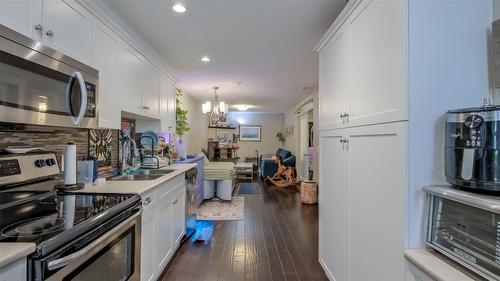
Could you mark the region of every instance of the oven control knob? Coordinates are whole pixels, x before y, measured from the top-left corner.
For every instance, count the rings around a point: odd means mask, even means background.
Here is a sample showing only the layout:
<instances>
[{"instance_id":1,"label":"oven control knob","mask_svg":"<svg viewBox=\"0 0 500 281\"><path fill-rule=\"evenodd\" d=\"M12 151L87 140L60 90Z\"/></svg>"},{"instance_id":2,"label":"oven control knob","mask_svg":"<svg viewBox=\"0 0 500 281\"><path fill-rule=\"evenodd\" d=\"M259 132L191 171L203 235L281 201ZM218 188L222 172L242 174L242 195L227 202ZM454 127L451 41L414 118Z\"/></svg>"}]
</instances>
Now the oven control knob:
<instances>
[{"instance_id":1,"label":"oven control knob","mask_svg":"<svg viewBox=\"0 0 500 281\"><path fill-rule=\"evenodd\" d=\"M46 162L45 160L47 166L51 166L55 165L56 162L55 159L51 158L47 159L46 158Z\"/></svg>"},{"instance_id":2,"label":"oven control knob","mask_svg":"<svg viewBox=\"0 0 500 281\"><path fill-rule=\"evenodd\" d=\"M484 121L482 117L478 115L469 115L465 120L465 126L471 129L475 129L481 126L483 122Z\"/></svg>"},{"instance_id":3,"label":"oven control knob","mask_svg":"<svg viewBox=\"0 0 500 281\"><path fill-rule=\"evenodd\" d=\"M40 168L45 166L46 165L45 160L41 159L35 161L35 165Z\"/></svg>"}]
</instances>

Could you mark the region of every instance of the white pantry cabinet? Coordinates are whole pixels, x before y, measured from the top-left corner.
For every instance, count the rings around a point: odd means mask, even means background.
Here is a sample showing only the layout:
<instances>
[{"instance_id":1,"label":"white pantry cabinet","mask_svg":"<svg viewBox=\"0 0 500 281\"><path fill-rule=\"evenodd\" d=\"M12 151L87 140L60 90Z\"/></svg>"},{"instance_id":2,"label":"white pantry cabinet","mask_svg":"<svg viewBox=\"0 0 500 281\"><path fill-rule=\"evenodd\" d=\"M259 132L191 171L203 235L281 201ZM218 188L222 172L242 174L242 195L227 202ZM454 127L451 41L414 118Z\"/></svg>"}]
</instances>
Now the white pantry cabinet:
<instances>
[{"instance_id":1,"label":"white pantry cabinet","mask_svg":"<svg viewBox=\"0 0 500 281\"><path fill-rule=\"evenodd\" d=\"M319 211L319 246L319 251L320 261L330 277L335 276L335 280L348 280L348 248L349 244L348 221L348 206L347 165L346 144L343 142L346 140L345 129L324 131L320 132L319 147L321 148L320 167L319 173L320 177L321 187L318 205ZM340 198L333 202L332 198Z\"/></svg>"},{"instance_id":2,"label":"white pantry cabinet","mask_svg":"<svg viewBox=\"0 0 500 281\"><path fill-rule=\"evenodd\" d=\"M27 262L26 258L21 258L7 265L2 268L0 268L0 281L23 281L27 280Z\"/></svg>"},{"instance_id":3,"label":"white pantry cabinet","mask_svg":"<svg viewBox=\"0 0 500 281\"><path fill-rule=\"evenodd\" d=\"M121 51L120 53L121 43L120 38L110 29L99 21L95 20L93 24L92 65L99 70L99 90L98 95L99 103L98 125L100 128L121 129L121 109L123 106L123 99L118 96L122 93L121 88Z\"/></svg>"},{"instance_id":4,"label":"white pantry cabinet","mask_svg":"<svg viewBox=\"0 0 500 281\"><path fill-rule=\"evenodd\" d=\"M319 245L320 260L331 280L350 280L357 281L370 280L374 275L379 280L395 281L404 280L404 229L405 218L404 209L406 174L405 166L406 160L405 150L407 122L377 125L320 132L320 147L321 151L320 164L319 229Z\"/></svg>"},{"instance_id":5,"label":"white pantry cabinet","mask_svg":"<svg viewBox=\"0 0 500 281\"><path fill-rule=\"evenodd\" d=\"M156 280L160 275L170 260L173 254L180 244L180 241L185 233L185 196L186 190L184 178L184 173L150 190L141 196L143 205L141 236L141 281L145 281Z\"/></svg>"},{"instance_id":6,"label":"white pantry cabinet","mask_svg":"<svg viewBox=\"0 0 500 281\"><path fill-rule=\"evenodd\" d=\"M391 1L365 0L357 0L350 10L344 10L341 16L341 24L333 25L328 35L318 44L320 71L319 75L320 115L320 129L323 130L407 120L407 101L405 89L406 82L405 59L406 50L405 13L406 3L402 0Z\"/></svg>"},{"instance_id":7,"label":"white pantry cabinet","mask_svg":"<svg viewBox=\"0 0 500 281\"><path fill-rule=\"evenodd\" d=\"M0 0L0 23L18 32L44 44L73 58L88 64L90 62L91 50L91 23L92 17L88 11L72 0Z\"/></svg>"},{"instance_id":8,"label":"white pantry cabinet","mask_svg":"<svg viewBox=\"0 0 500 281\"><path fill-rule=\"evenodd\" d=\"M492 5L486 1L350 0L317 46L320 63L319 98L321 105L319 124L320 133L319 216L319 260L331 280L344 281L382 280L387 281L404 281L405 270L403 252L404 248L425 248L425 197L420 188L429 184L445 184L443 154L445 122L443 116L448 109L476 106L489 94L488 36L491 25ZM343 107L347 109L342 122L337 118ZM347 233L340 231L347 226ZM340 150L339 145L343 145L345 150ZM338 166L345 162L345 168ZM337 141L341 137L345 142Z\"/></svg>"}]
</instances>

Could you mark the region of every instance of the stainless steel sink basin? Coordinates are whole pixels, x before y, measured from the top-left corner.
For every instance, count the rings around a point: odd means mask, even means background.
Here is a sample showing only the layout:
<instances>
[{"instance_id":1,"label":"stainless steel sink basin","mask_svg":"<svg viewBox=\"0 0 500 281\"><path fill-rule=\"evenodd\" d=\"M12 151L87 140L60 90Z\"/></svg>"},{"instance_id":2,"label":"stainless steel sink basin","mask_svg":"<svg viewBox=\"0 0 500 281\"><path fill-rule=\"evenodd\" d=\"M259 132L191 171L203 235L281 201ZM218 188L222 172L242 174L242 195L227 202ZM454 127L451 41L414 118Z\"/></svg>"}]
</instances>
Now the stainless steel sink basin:
<instances>
[{"instance_id":1,"label":"stainless steel sink basin","mask_svg":"<svg viewBox=\"0 0 500 281\"><path fill-rule=\"evenodd\" d=\"M148 174L150 175L142 174L134 174L132 175L124 175L113 177L109 180L114 181L143 181L154 180L158 178L164 176L161 174Z\"/></svg>"},{"instance_id":2,"label":"stainless steel sink basin","mask_svg":"<svg viewBox=\"0 0 500 281\"><path fill-rule=\"evenodd\" d=\"M160 170L156 169L141 169L138 174L147 175L165 175L173 172L176 170L170 169L164 169Z\"/></svg>"}]
</instances>

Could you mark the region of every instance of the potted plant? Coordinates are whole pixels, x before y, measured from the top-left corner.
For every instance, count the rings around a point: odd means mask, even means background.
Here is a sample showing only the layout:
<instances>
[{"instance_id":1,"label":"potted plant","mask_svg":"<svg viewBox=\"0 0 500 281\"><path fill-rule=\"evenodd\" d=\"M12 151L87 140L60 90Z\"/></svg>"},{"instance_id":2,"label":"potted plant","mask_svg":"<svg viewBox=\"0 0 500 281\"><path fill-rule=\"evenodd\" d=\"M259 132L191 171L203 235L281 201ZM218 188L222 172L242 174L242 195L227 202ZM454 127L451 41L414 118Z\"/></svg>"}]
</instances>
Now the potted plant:
<instances>
[{"instance_id":1,"label":"potted plant","mask_svg":"<svg viewBox=\"0 0 500 281\"><path fill-rule=\"evenodd\" d=\"M185 156L186 152L183 143L183 137L190 129L187 118L188 111L182 108L181 98L183 94L181 90L177 88L176 91L176 136L177 134L176 143L177 153L181 155L181 158Z\"/></svg>"}]
</instances>

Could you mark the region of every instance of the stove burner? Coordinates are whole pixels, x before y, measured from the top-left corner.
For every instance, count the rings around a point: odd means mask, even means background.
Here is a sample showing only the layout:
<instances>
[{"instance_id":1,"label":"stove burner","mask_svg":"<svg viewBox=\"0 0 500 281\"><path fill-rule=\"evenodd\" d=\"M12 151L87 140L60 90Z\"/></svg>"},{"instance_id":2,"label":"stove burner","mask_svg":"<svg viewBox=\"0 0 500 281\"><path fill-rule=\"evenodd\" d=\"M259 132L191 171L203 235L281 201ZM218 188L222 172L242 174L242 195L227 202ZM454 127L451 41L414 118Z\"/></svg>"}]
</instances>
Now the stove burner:
<instances>
[{"instance_id":1,"label":"stove burner","mask_svg":"<svg viewBox=\"0 0 500 281\"><path fill-rule=\"evenodd\" d=\"M13 224L8 226L1 230L1 234L6 237L23 237L38 236L54 232L59 231L64 228L64 219L56 217L40 217L38 218L30 219L19 222Z\"/></svg>"}]
</instances>

